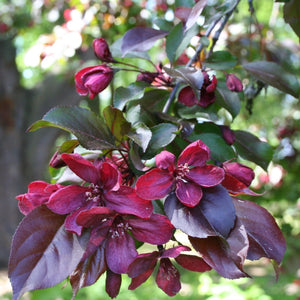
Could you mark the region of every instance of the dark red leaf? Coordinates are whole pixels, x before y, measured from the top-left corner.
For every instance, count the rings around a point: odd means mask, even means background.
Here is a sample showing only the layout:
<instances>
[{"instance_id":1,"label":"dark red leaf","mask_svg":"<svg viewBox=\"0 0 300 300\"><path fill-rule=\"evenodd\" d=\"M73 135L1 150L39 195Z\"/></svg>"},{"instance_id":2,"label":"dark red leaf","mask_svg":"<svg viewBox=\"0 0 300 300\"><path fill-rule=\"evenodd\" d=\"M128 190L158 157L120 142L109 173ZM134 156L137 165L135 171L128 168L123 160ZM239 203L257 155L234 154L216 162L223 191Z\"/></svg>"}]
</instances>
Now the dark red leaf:
<instances>
[{"instance_id":1,"label":"dark red leaf","mask_svg":"<svg viewBox=\"0 0 300 300\"><path fill-rule=\"evenodd\" d=\"M69 276L79 263L84 251L86 240L85 236L79 237L66 231L63 224L65 217L54 213L44 206L40 206L35 209L26 216L20 224L15 234L13 239L9 263L9 275L13 289L13 300L19 299L26 291L51 287L57 284Z\"/></svg>"},{"instance_id":2,"label":"dark red leaf","mask_svg":"<svg viewBox=\"0 0 300 300\"><path fill-rule=\"evenodd\" d=\"M245 229L241 226L237 226L231 233L227 241L220 237L209 237L205 239L194 238L190 237L190 240L193 246L202 256L205 262L218 272L222 276L226 278L232 279L236 279L242 277L248 277L248 275L243 271L242 266L244 261L246 257L248 246L248 241Z\"/></svg>"},{"instance_id":3,"label":"dark red leaf","mask_svg":"<svg viewBox=\"0 0 300 300\"><path fill-rule=\"evenodd\" d=\"M236 214L245 228L249 238L250 243L247 258L251 260L256 260L262 257L273 259L278 263L282 261L286 248L286 243L283 235L271 214L264 208L255 203L250 201L232 198L236 210Z\"/></svg>"},{"instance_id":4,"label":"dark red leaf","mask_svg":"<svg viewBox=\"0 0 300 300\"><path fill-rule=\"evenodd\" d=\"M104 254L104 247L99 247L92 256L89 257L85 260L80 262L77 267L70 276L70 281L73 291L73 300L80 288L82 288L94 284L98 279L106 270L106 264Z\"/></svg>"}]
</instances>

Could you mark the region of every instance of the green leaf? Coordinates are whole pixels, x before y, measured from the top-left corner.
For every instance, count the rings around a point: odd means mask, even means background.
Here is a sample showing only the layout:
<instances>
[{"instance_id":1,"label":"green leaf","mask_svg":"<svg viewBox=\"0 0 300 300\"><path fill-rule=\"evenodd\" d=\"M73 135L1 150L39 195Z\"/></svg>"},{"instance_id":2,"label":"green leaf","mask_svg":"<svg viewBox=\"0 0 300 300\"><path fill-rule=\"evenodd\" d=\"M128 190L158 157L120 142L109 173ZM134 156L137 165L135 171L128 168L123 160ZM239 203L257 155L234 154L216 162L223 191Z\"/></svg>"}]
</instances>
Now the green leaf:
<instances>
[{"instance_id":1,"label":"green leaf","mask_svg":"<svg viewBox=\"0 0 300 300\"><path fill-rule=\"evenodd\" d=\"M131 124L127 121L123 115L123 112L117 109L118 108L114 108L111 106L107 106L103 111L103 115L105 119L106 123L110 130L112 134L116 139L119 142L121 142L131 129Z\"/></svg>"},{"instance_id":2,"label":"green leaf","mask_svg":"<svg viewBox=\"0 0 300 300\"><path fill-rule=\"evenodd\" d=\"M236 155L232 147L227 144L223 138L220 128L212 122L203 122L205 123L195 125L194 132L187 138L192 141L201 140L209 147L211 151L211 155L212 159L216 160L221 162L229 160L237 156Z\"/></svg>"},{"instance_id":3,"label":"green leaf","mask_svg":"<svg viewBox=\"0 0 300 300\"><path fill-rule=\"evenodd\" d=\"M285 4L283 9L284 17L285 21L290 25L299 38L300 40L300 5L299 0L291 0Z\"/></svg>"},{"instance_id":4,"label":"green leaf","mask_svg":"<svg viewBox=\"0 0 300 300\"><path fill-rule=\"evenodd\" d=\"M176 136L176 131L178 131L178 127L176 125L169 123L162 123L160 124L152 127L151 129L152 133L152 137L149 143L147 153L147 157L153 157L157 152L157 151L171 143L175 138Z\"/></svg>"},{"instance_id":5,"label":"green leaf","mask_svg":"<svg viewBox=\"0 0 300 300\"><path fill-rule=\"evenodd\" d=\"M212 159L216 160L221 162L229 160L235 157L236 157L236 155L234 151L224 140L220 135L212 133L203 133L198 135L198 138L204 142L210 149L211 151L211 155Z\"/></svg>"},{"instance_id":6,"label":"green leaf","mask_svg":"<svg viewBox=\"0 0 300 300\"><path fill-rule=\"evenodd\" d=\"M240 99L238 95L238 93L230 91L227 87L225 83L225 82L218 81L216 93L216 102L221 106L225 108L232 116L234 119L239 113L241 108L241 104Z\"/></svg>"},{"instance_id":7,"label":"green leaf","mask_svg":"<svg viewBox=\"0 0 300 300\"><path fill-rule=\"evenodd\" d=\"M255 136L249 132L237 130L238 131L234 131L235 137L235 141L234 145L236 148L239 155L244 158L255 163L261 167L266 170L273 156L273 148L267 143L260 140Z\"/></svg>"},{"instance_id":8,"label":"green leaf","mask_svg":"<svg viewBox=\"0 0 300 300\"><path fill-rule=\"evenodd\" d=\"M80 107L74 106L63 106L59 107L56 107L47 112L42 119L38 121L31 125L28 131L34 131L40 128L47 127L54 127L62 129L67 131L71 133L77 137L81 145L87 149L96 150L101 150L114 147L114 140L111 135L108 128L104 123L102 119L100 118L94 113L89 110Z\"/></svg>"},{"instance_id":9,"label":"green leaf","mask_svg":"<svg viewBox=\"0 0 300 300\"><path fill-rule=\"evenodd\" d=\"M58 153L72 153L73 151L79 144L78 140L69 140L65 141L60 147L59 146Z\"/></svg>"},{"instance_id":10,"label":"green leaf","mask_svg":"<svg viewBox=\"0 0 300 300\"><path fill-rule=\"evenodd\" d=\"M212 53L206 61L205 63L206 67L211 68L215 70L222 70L229 69L233 67L237 64L237 60L235 56L233 56L230 52L226 51L216 51Z\"/></svg>"},{"instance_id":11,"label":"green leaf","mask_svg":"<svg viewBox=\"0 0 300 300\"><path fill-rule=\"evenodd\" d=\"M279 65L273 62L263 61L256 61L252 62L242 65L246 70L253 75L259 80L276 88L297 98L299 97L300 91L300 87L299 82L296 76L286 71Z\"/></svg>"},{"instance_id":12,"label":"green leaf","mask_svg":"<svg viewBox=\"0 0 300 300\"><path fill-rule=\"evenodd\" d=\"M195 25L190 28L190 29L185 32L184 31L184 35L182 41L178 47L176 51L176 55L175 60L177 59L188 46L190 44L191 38L197 35L199 31L199 27L196 23Z\"/></svg>"},{"instance_id":13,"label":"green leaf","mask_svg":"<svg viewBox=\"0 0 300 300\"><path fill-rule=\"evenodd\" d=\"M147 85L148 87L147 83L141 81L137 81L137 82L131 84L125 88L126 87L120 87L115 90L114 99L113 98L114 107L119 108L117 109L123 110L123 109L129 101L139 99L143 97L145 88Z\"/></svg>"},{"instance_id":14,"label":"green leaf","mask_svg":"<svg viewBox=\"0 0 300 300\"><path fill-rule=\"evenodd\" d=\"M128 133L128 137L131 139L139 146L143 149L143 152L145 152L148 146L152 136L152 133L150 129L143 123L139 123L135 125L131 132Z\"/></svg>"},{"instance_id":15,"label":"green leaf","mask_svg":"<svg viewBox=\"0 0 300 300\"><path fill-rule=\"evenodd\" d=\"M180 44L181 44L183 37L183 26L181 21L179 24L177 24L169 34L166 39L166 50L167 56L170 62L173 63L176 57L176 51Z\"/></svg>"}]
</instances>

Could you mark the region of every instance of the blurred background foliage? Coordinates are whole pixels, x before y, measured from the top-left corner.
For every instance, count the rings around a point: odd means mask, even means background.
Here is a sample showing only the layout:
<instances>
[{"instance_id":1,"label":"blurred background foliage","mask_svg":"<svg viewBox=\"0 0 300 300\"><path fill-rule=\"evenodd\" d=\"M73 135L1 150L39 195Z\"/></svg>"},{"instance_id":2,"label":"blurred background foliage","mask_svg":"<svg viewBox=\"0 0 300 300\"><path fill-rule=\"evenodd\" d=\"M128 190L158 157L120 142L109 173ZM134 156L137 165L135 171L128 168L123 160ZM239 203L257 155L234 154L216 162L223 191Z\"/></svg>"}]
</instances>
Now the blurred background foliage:
<instances>
[{"instance_id":1,"label":"blurred background foliage","mask_svg":"<svg viewBox=\"0 0 300 300\"><path fill-rule=\"evenodd\" d=\"M214 272L199 274L182 271L183 289L174 299L257 299L261 300L278 299L300 299L300 186L298 182L300 166L300 113L299 100L270 87L264 86L250 77L240 65L249 61L260 60L274 61L290 72L300 76L300 53L299 38L285 21L283 13L284 3L271 0L255 1L241 0L237 11L230 20L216 45L215 50L226 49L238 58L239 63L232 71L242 79L245 89L241 112L231 125L233 129L244 129L256 134L269 142L276 149L273 161L266 172L255 166L256 178L252 188L265 194L252 200L267 208L275 217L283 232L287 241L287 251L282 265L279 279L277 283L271 265L262 260L248 265L249 273L255 278L232 281L221 278ZM94 38L103 37L111 45L124 35L126 31L135 26L154 26L161 23L167 28L173 26L174 18L174 9L179 6L190 6L194 4L194 0L152 0L146 1L132 0L114 0L110 1L98 0L0 0L0 41L12 40L16 51L16 62L22 87L28 90L37 88L50 74L72 83L76 71L86 65L96 64L91 45ZM135 291L128 291L129 280L125 275L119 299L168 299L165 294L156 288L152 278ZM23 298L32 300L43 299L71 299L72 292L69 284L64 288L60 285L50 289L29 293ZM208 4L198 22L201 27L201 33L205 32L205 25L210 17L217 11L225 11L235 1L207 0ZM81 290L76 299L108 299L104 286L104 277L94 286ZM158 46L149 52L155 64L168 61L165 55ZM120 71L113 83L118 86L126 86L135 80L135 76L123 76ZM99 103L96 99L87 103L82 99L82 105L90 105L92 109L99 109ZM10 299L10 293L5 293L0 289L0 299ZM186 52L187 57L193 53L193 40ZM107 91L100 96L108 99L111 95L111 91ZM47 166L41 166L47 178ZM132 63L139 64L139 60L131 60Z\"/></svg>"}]
</instances>

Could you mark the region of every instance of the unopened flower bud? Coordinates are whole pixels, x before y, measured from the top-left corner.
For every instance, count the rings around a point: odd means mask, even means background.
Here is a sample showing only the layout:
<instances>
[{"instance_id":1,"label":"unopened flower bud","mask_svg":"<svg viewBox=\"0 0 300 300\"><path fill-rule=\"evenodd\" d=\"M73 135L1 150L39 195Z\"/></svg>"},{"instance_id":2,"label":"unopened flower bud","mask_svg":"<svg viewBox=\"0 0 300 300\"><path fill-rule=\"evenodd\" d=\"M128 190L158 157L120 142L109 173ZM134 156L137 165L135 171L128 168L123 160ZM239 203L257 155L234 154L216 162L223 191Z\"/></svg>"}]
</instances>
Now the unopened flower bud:
<instances>
[{"instance_id":1,"label":"unopened flower bud","mask_svg":"<svg viewBox=\"0 0 300 300\"><path fill-rule=\"evenodd\" d=\"M57 169L62 167L67 165L66 164L61 157L61 152L60 154L57 150L52 157L49 163L49 167L50 166Z\"/></svg>"},{"instance_id":2,"label":"unopened flower bud","mask_svg":"<svg viewBox=\"0 0 300 300\"><path fill-rule=\"evenodd\" d=\"M226 75L226 84L229 90L235 92L239 92L243 91L243 85L240 79L233 74L231 73Z\"/></svg>"},{"instance_id":3,"label":"unopened flower bud","mask_svg":"<svg viewBox=\"0 0 300 300\"><path fill-rule=\"evenodd\" d=\"M235 141L235 135L233 131L228 127L230 126L221 125L223 126L220 126L221 131L224 139L225 141L228 145L232 145Z\"/></svg>"},{"instance_id":4,"label":"unopened flower bud","mask_svg":"<svg viewBox=\"0 0 300 300\"><path fill-rule=\"evenodd\" d=\"M113 69L105 65L97 65L99 66L87 67L81 70L75 74L75 83L77 92L82 96L85 96L89 94L89 98L92 99L107 87L111 81L113 77Z\"/></svg>"},{"instance_id":5,"label":"unopened flower bud","mask_svg":"<svg viewBox=\"0 0 300 300\"><path fill-rule=\"evenodd\" d=\"M105 39L101 38L100 38L93 40L93 47L95 55L102 61L105 62L113 62L114 60L112 57L109 47Z\"/></svg>"}]
</instances>

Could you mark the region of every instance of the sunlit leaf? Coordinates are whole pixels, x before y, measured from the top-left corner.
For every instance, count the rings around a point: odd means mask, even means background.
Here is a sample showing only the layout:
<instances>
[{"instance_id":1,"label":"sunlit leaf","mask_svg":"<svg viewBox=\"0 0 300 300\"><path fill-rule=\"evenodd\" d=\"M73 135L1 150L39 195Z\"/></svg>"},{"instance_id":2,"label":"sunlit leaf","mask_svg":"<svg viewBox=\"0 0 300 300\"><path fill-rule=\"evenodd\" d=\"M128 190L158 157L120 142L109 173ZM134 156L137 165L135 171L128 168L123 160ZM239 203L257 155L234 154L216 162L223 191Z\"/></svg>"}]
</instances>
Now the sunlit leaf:
<instances>
[{"instance_id":1,"label":"sunlit leaf","mask_svg":"<svg viewBox=\"0 0 300 300\"><path fill-rule=\"evenodd\" d=\"M131 124L127 121L123 115L122 111L118 110L118 109L111 106L107 106L103 111L103 113L106 123L110 130L112 135L115 137L118 142L121 142L124 138L129 132L131 128Z\"/></svg>"},{"instance_id":2,"label":"sunlit leaf","mask_svg":"<svg viewBox=\"0 0 300 300\"><path fill-rule=\"evenodd\" d=\"M128 137L133 140L136 144L140 146L143 150L145 152L147 148L152 137L152 133L150 129L143 123L138 123L133 127L131 132L128 133Z\"/></svg>"},{"instance_id":3,"label":"sunlit leaf","mask_svg":"<svg viewBox=\"0 0 300 300\"><path fill-rule=\"evenodd\" d=\"M114 141L107 127L104 123L96 114L89 110L80 107L74 106L63 106L59 107L56 107L47 112L41 120L34 123L27 131L34 131L40 128L45 127L56 127L67 131L73 134L77 137L79 141L82 146L88 149L97 150L112 148L114 144Z\"/></svg>"}]
</instances>

